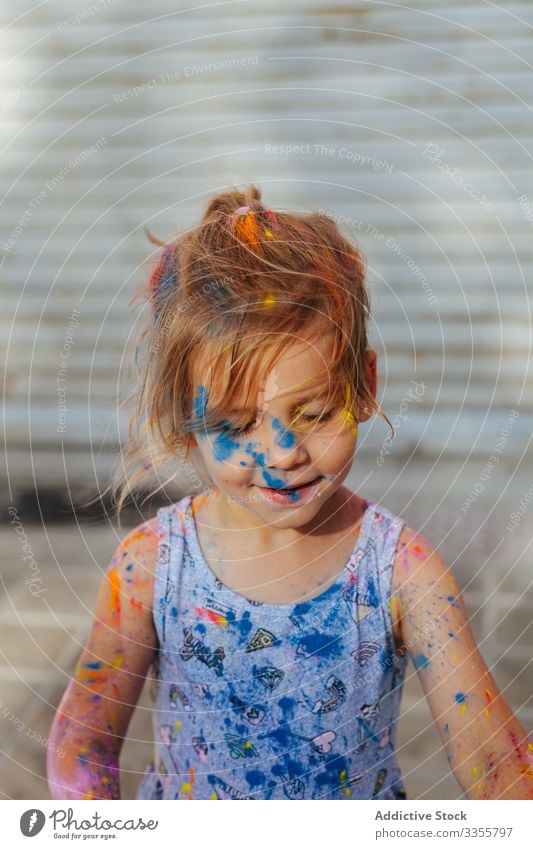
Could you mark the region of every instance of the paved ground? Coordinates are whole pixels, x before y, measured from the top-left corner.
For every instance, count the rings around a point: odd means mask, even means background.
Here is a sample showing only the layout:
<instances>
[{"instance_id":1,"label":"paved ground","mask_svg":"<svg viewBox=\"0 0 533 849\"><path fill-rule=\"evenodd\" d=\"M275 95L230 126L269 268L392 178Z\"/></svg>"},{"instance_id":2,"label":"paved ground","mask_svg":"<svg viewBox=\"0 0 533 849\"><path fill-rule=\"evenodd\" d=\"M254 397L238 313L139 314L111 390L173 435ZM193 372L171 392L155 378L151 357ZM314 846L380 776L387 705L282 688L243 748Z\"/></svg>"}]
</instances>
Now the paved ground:
<instances>
[{"instance_id":1,"label":"paved ground","mask_svg":"<svg viewBox=\"0 0 533 849\"><path fill-rule=\"evenodd\" d=\"M25 581L30 571L20 562L21 551L17 536L8 525L0 529L0 546L4 560L4 586L0 603L0 701L0 744L3 754L0 760L0 792L3 798L49 798L45 774L45 744L35 735L47 736L57 704L73 671L87 631L101 570L105 567L117 541L116 530L100 525L77 527L73 525L28 526L24 530L39 570L41 594L33 598ZM400 721L398 754L409 798L458 799L462 792L450 771L417 677L409 665ZM151 750L150 714L142 709L147 704L146 689L131 722L121 759L123 796L134 799L135 789ZM531 726L531 715L527 705L531 690L523 646L518 643L497 662L496 677L508 700L526 725ZM523 606L513 608L512 622L492 633L491 640L500 639L507 647L531 622L530 611L522 598ZM495 643L488 641L483 650L487 660L493 656ZM475 607L476 597L466 595L469 608ZM474 620L477 639L482 637Z\"/></svg>"}]
</instances>

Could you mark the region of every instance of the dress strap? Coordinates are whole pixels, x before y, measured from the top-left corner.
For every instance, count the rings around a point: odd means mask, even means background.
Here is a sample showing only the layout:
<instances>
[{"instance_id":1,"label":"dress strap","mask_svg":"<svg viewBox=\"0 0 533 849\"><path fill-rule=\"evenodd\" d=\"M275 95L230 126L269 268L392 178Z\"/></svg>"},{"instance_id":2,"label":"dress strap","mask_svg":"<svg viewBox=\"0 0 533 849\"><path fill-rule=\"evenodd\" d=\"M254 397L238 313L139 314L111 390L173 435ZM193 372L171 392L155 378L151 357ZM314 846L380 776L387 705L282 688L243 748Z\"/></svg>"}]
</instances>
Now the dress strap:
<instances>
[{"instance_id":1,"label":"dress strap","mask_svg":"<svg viewBox=\"0 0 533 849\"><path fill-rule=\"evenodd\" d=\"M153 594L153 611L154 623L159 641L160 647L164 646L166 635L166 617L170 606L169 602L176 589L176 582L179 576L184 546L182 520L187 497L178 502L158 509L157 514L159 536Z\"/></svg>"}]
</instances>

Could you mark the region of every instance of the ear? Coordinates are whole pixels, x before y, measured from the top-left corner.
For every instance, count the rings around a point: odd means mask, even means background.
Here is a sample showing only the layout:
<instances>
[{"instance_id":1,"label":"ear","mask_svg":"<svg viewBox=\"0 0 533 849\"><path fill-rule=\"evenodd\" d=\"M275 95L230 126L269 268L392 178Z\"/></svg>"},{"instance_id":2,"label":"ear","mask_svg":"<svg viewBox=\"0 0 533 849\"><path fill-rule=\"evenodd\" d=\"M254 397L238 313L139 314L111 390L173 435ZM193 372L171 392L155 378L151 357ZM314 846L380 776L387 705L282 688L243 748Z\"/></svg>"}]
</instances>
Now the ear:
<instances>
[{"instance_id":1,"label":"ear","mask_svg":"<svg viewBox=\"0 0 533 849\"><path fill-rule=\"evenodd\" d=\"M375 399L377 390L377 353L372 349L368 349L367 351L365 367L366 373L366 380L369 391L373 399ZM361 422L367 421L372 415L372 410L361 401L358 410L358 421Z\"/></svg>"}]
</instances>

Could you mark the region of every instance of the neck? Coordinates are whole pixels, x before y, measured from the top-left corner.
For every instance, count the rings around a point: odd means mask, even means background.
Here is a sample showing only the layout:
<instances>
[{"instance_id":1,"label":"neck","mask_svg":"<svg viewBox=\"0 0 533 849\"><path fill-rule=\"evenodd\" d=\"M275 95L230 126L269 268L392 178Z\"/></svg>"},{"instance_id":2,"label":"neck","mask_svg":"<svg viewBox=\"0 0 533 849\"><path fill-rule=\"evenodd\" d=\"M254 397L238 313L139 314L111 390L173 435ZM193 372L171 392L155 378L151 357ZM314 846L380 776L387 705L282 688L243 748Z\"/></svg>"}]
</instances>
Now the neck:
<instances>
[{"instance_id":1,"label":"neck","mask_svg":"<svg viewBox=\"0 0 533 849\"><path fill-rule=\"evenodd\" d=\"M215 525L227 531L249 531L253 541L262 551L277 550L286 546L312 544L313 538L322 537L341 530L343 521L353 521L353 516L361 499L342 486L322 505L320 510L306 523L296 528L277 527L275 523L267 524L216 487L210 489L204 503L209 505L208 509ZM349 510L345 509L349 503Z\"/></svg>"}]
</instances>

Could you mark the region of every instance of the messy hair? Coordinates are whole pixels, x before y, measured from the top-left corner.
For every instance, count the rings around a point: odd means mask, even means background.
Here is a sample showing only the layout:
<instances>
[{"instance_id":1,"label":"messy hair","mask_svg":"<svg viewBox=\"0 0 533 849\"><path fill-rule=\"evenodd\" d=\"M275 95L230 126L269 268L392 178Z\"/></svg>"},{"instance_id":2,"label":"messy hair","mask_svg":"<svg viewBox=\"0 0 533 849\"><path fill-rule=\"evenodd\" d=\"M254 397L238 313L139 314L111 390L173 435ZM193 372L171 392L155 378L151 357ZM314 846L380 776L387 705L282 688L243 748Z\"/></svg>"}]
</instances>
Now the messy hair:
<instances>
[{"instance_id":1,"label":"messy hair","mask_svg":"<svg viewBox=\"0 0 533 849\"><path fill-rule=\"evenodd\" d=\"M242 190L231 189L209 199L199 224L166 243L150 238L162 247L144 287L134 297L143 297L146 317L136 341L136 370L127 441L108 489L119 514L128 496L143 491L155 471L164 481L146 497L154 494L177 475L177 459L187 459L195 445L194 432L201 428L216 430L236 406L241 410L242 422L231 416L231 423L237 426L254 417L259 382L294 340L318 338L316 334L326 334L332 346L327 372L330 399L352 415L356 404L364 405L390 423L371 393L367 372L369 297L365 284L366 263L358 248L342 235L332 217L316 212L299 214L266 208L261 202L261 190L253 183ZM200 412L195 404L192 365L209 354L209 380L221 390L219 402Z\"/></svg>"}]
</instances>

